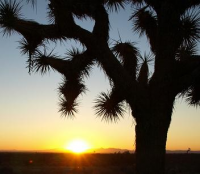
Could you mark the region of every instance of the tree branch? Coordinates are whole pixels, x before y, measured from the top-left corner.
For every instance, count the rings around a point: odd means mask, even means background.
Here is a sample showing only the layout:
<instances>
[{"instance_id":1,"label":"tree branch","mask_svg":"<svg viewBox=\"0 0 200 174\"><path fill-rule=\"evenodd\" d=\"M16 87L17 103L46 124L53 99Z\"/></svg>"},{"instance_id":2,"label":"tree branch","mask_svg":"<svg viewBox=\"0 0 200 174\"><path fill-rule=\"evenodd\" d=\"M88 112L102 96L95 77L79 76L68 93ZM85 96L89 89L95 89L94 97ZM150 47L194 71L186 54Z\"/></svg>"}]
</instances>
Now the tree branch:
<instances>
[{"instance_id":1,"label":"tree branch","mask_svg":"<svg viewBox=\"0 0 200 174\"><path fill-rule=\"evenodd\" d=\"M174 87L175 85L175 91L177 94L187 90L190 86L192 86L195 80L199 75L200 77L200 56L192 56L189 60L182 62L179 67L178 70L182 70L183 71L179 71L177 75L177 78L175 78Z\"/></svg>"},{"instance_id":2,"label":"tree branch","mask_svg":"<svg viewBox=\"0 0 200 174\"><path fill-rule=\"evenodd\" d=\"M101 39L107 42L109 38L109 20L108 15L103 5L98 5L97 7L96 5L95 13L95 17L94 15L95 21L95 25L93 30L93 34L99 39Z\"/></svg>"},{"instance_id":3,"label":"tree branch","mask_svg":"<svg viewBox=\"0 0 200 174\"><path fill-rule=\"evenodd\" d=\"M30 21L19 19L17 20L16 21L14 26L13 29L21 34L25 37L32 36L37 37L43 39L47 38L48 39L59 39L63 37L61 36L63 35L59 34L59 30L57 26L52 24L53 25L43 25L33 21Z\"/></svg>"},{"instance_id":4,"label":"tree branch","mask_svg":"<svg viewBox=\"0 0 200 174\"><path fill-rule=\"evenodd\" d=\"M42 70L40 71L44 74L43 70L48 66L52 67L54 69L65 76L67 80L72 79L78 79L82 76L84 75L88 76L89 74L90 67L93 65L93 58L90 54L89 51L86 50L85 52L75 55L70 59L72 60L64 60L55 56L48 56L44 55L41 53L39 53L35 55L35 61L34 59L35 66L34 64L36 71Z\"/></svg>"},{"instance_id":5,"label":"tree branch","mask_svg":"<svg viewBox=\"0 0 200 174\"><path fill-rule=\"evenodd\" d=\"M117 59L113 54L107 45L100 43L96 42L96 44L94 50L93 50L96 55L97 59L108 76L111 79L118 91L120 93L124 95L124 99L129 103L131 103L135 106L142 109L142 107L144 108L148 102L145 101L148 100L147 93L147 91L141 86L132 77L120 63Z\"/></svg>"}]
</instances>

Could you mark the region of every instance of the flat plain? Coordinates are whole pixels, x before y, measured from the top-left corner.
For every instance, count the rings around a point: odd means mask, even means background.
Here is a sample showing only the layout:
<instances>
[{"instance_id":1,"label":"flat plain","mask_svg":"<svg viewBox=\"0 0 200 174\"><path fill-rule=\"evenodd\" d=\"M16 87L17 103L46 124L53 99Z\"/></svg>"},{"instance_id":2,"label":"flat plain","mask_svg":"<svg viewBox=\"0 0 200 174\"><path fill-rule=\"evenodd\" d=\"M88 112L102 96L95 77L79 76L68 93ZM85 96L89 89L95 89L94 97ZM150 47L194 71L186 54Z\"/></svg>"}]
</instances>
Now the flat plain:
<instances>
[{"instance_id":1,"label":"flat plain","mask_svg":"<svg viewBox=\"0 0 200 174\"><path fill-rule=\"evenodd\" d=\"M135 154L126 153L104 154L99 154L95 153L91 154L82 154L56 153L24 153L20 152L16 153L12 152L2 152L0 155L0 174L63 174L134 174L135 166ZM200 154L166 154L166 174L200 174Z\"/></svg>"}]
</instances>

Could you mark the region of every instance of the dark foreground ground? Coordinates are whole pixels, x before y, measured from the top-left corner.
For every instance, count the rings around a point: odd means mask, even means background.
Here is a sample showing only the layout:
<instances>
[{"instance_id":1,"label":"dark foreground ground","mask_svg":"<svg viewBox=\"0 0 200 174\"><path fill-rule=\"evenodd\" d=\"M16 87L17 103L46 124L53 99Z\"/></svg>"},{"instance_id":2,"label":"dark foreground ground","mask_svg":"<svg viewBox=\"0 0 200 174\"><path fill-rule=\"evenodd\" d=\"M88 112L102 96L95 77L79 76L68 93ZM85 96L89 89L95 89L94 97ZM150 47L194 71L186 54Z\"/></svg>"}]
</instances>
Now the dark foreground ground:
<instances>
[{"instance_id":1,"label":"dark foreground ground","mask_svg":"<svg viewBox=\"0 0 200 174\"><path fill-rule=\"evenodd\" d=\"M135 154L88 154L77 155L62 153L5 153L0 153L0 174L134 174L134 170ZM200 174L200 154L166 154L166 174Z\"/></svg>"}]
</instances>

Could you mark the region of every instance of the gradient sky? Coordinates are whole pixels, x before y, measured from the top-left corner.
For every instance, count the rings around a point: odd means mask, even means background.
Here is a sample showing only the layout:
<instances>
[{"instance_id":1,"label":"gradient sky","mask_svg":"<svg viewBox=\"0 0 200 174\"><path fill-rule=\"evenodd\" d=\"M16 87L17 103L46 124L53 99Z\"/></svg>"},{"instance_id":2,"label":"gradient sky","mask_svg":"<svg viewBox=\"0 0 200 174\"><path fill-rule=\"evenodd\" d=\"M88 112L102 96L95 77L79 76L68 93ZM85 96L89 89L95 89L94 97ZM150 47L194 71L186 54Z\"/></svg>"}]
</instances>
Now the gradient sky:
<instances>
[{"instance_id":1,"label":"gradient sky","mask_svg":"<svg viewBox=\"0 0 200 174\"><path fill-rule=\"evenodd\" d=\"M79 98L80 103L79 111L74 120L61 117L59 111L58 103L59 99L57 89L62 80L62 76L56 72L53 71L42 76L38 73L33 73L29 76L26 62L27 57L20 54L18 41L22 38L16 33L10 37L4 36L3 39L1 33L0 46L1 51L0 58L0 150L42 150L47 149L64 148L72 139L80 138L88 142L92 148L110 148L108 147L119 148L134 149L135 135L135 123L131 115L130 109L127 113L118 123L108 123L95 116L93 108L95 98L100 92L109 90L109 83L103 72L95 66L92 72L90 78L86 79L87 88L89 89L87 93ZM185 150L191 147L191 150L200 150L200 109L188 106L183 99L177 99L168 135L167 150ZM145 38L140 38L131 31L132 24L128 19L131 13L130 9L125 11L121 10L118 14L113 13L110 18L111 22L110 37L114 40L119 40L119 34L123 41L131 41L136 42L142 53L149 52L148 44ZM47 1L38 1L37 9L33 10L30 5L24 7L22 12L26 18L35 20L41 23L47 23L47 19L45 13ZM57 44L55 51L61 56L66 52L66 48L71 48L70 42L62 45ZM79 23L85 28L91 30L93 23L91 20ZM49 46L54 47L55 45Z\"/></svg>"}]
</instances>

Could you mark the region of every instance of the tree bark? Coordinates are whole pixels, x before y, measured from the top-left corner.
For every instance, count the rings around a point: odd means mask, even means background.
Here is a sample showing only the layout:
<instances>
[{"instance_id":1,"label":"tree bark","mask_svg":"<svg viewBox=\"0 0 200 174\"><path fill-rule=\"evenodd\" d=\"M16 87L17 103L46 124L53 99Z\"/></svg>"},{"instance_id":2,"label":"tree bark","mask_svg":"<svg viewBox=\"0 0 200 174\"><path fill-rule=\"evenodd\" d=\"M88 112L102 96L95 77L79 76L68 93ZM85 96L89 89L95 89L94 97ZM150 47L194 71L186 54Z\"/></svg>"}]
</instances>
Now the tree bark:
<instances>
[{"instance_id":1,"label":"tree bark","mask_svg":"<svg viewBox=\"0 0 200 174\"><path fill-rule=\"evenodd\" d=\"M166 148L167 134L168 130L171 120L172 110L173 106L173 102L170 102L171 104L164 102L157 102L152 104L154 109L147 110L145 113L143 110L142 115L140 112L140 118L136 119L137 124L135 129L136 133L136 173L139 174L164 174L165 172L165 156Z\"/></svg>"},{"instance_id":2,"label":"tree bark","mask_svg":"<svg viewBox=\"0 0 200 174\"><path fill-rule=\"evenodd\" d=\"M165 130L160 130L160 128L154 126L154 127L150 129L148 128L144 130L138 125L136 127L136 173L139 174L164 174L165 170L165 149L166 145L167 133Z\"/></svg>"}]
</instances>

